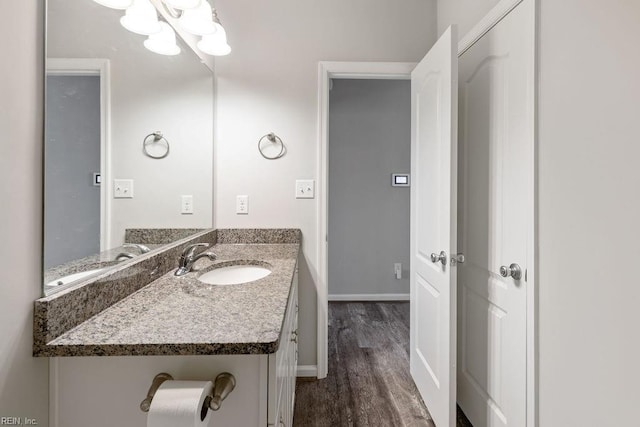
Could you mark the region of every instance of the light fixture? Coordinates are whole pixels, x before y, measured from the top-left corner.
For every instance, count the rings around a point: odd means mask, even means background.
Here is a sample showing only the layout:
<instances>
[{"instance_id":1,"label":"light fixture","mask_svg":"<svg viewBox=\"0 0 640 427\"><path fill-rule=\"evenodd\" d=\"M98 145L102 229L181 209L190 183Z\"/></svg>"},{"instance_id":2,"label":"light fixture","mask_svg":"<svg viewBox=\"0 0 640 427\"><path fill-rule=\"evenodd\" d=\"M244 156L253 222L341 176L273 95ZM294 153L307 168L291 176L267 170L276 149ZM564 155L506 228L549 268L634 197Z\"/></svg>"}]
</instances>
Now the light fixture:
<instances>
[{"instance_id":1,"label":"light fixture","mask_svg":"<svg viewBox=\"0 0 640 427\"><path fill-rule=\"evenodd\" d=\"M196 9L185 9L178 21L181 27L186 31L195 35L200 35L202 36L212 34L216 32L216 26L212 17L212 10L211 6L207 0L203 0Z\"/></svg>"},{"instance_id":2,"label":"light fixture","mask_svg":"<svg viewBox=\"0 0 640 427\"><path fill-rule=\"evenodd\" d=\"M217 16L216 10L212 8L208 0L162 0L165 11L175 18L182 29L194 35L202 36L196 47L206 54L216 56L228 55L232 50L227 41L226 33ZM176 35L173 27L166 22L159 22L156 9L150 0L93 0L98 4L115 9L126 9L125 15L120 20L121 26L134 33L149 36L144 42L144 47L155 53L163 55L178 55L182 49L176 44Z\"/></svg>"},{"instance_id":3,"label":"light fixture","mask_svg":"<svg viewBox=\"0 0 640 427\"><path fill-rule=\"evenodd\" d=\"M132 32L143 35L150 35L160 32L161 27L157 17L157 13L155 8L149 0L133 0L133 4L126 10L126 14L122 17L120 21L123 27Z\"/></svg>"},{"instance_id":4,"label":"light fixture","mask_svg":"<svg viewBox=\"0 0 640 427\"><path fill-rule=\"evenodd\" d=\"M207 1L205 0L162 0L166 5L175 9L185 10L189 9L193 9L199 7L202 1Z\"/></svg>"},{"instance_id":5,"label":"light fixture","mask_svg":"<svg viewBox=\"0 0 640 427\"><path fill-rule=\"evenodd\" d=\"M114 9L122 10L126 9L132 5L133 1L134 0L93 0L97 3L103 6L105 6Z\"/></svg>"},{"instance_id":6,"label":"light fixture","mask_svg":"<svg viewBox=\"0 0 640 427\"><path fill-rule=\"evenodd\" d=\"M150 35L147 40L144 41L144 46L151 51L163 55L171 56L179 54L181 50L179 46L176 43L176 37L173 29L167 22L159 22L161 30L158 33Z\"/></svg>"},{"instance_id":7,"label":"light fixture","mask_svg":"<svg viewBox=\"0 0 640 427\"><path fill-rule=\"evenodd\" d=\"M231 48L228 44L227 40L226 33L219 20L215 9L212 10L212 19L216 28L215 33L208 35L204 35L201 40L197 43L197 47L203 52L209 55L218 56L223 56L228 54L231 52Z\"/></svg>"},{"instance_id":8,"label":"light fixture","mask_svg":"<svg viewBox=\"0 0 640 427\"><path fill-rule=\"evenodd\" d=\"M203 36L201 40L197 44L198 49L205 53L209 55L218 56L223 56L228 54L231 52L231 48L227 43L225 30L220 26L214 34L208 35Z\"/></svg>"}]
</instances>

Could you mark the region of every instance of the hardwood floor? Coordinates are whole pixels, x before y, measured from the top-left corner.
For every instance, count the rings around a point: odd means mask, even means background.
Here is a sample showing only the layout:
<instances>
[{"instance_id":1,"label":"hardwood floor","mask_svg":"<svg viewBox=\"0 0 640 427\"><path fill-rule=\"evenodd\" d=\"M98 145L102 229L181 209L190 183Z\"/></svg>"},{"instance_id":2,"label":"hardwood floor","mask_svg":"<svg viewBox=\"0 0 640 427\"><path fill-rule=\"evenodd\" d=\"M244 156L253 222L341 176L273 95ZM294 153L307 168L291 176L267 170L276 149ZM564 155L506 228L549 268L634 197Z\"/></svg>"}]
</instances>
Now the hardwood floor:
<instances>
[{"instance_id":1,"label":"hardwood floor","mask_svg":"<svg viewBox=\"0 0 640 427\"><path fill-rule=\"evenodd\" d=\"M369 426L411 427L416 426L434 426L428 411L418 393L409 371L409 302L388 302L346 303L330 302L329 307L329 376L322 380L298 380L296 388L296 399L294 419L294 426L306 427ZM472 427L459 409L457 427Z\"/></svg>"}]
</instances>

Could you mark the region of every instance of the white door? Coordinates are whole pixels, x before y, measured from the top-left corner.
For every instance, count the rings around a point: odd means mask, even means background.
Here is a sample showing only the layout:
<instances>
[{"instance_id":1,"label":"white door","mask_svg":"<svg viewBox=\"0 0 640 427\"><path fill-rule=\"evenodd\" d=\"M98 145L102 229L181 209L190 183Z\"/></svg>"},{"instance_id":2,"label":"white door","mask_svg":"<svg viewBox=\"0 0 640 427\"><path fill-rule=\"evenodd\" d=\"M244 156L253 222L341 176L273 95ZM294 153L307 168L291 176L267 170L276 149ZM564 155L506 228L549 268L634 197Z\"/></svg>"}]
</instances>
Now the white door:
<instances>
[{"instance_id":1,"label":"white door","mask_svg":"<svg viewBox=\"0 0 640 427\"><path fill-rule=\"evenodd\" d=\"M412 106L412 144L411 233L410 362L411 374L437 427L455 426L456 390L456 281L455 268L451 268L450 257L456 250L457 178L457 34L455 27L450 27L413 71L411 78Z\"/></svg>"},{"instance_id":2,"label":"white door","mask_svg":"<svg viewBox=\"0 0 640 427\"><path fill-rule=\"evenodd\" d=\"M527 270L529 266L533 212L534 76L534 1L525 0L459 58L459 117L460 171L458 233L459 250L465 254L466 260L458 268L458 403L475 427L494 426L522 427L526 425L527 321ZM501 277L500 269L517 263L521 270L522 278Z\"/></svg>"}]
</instances>

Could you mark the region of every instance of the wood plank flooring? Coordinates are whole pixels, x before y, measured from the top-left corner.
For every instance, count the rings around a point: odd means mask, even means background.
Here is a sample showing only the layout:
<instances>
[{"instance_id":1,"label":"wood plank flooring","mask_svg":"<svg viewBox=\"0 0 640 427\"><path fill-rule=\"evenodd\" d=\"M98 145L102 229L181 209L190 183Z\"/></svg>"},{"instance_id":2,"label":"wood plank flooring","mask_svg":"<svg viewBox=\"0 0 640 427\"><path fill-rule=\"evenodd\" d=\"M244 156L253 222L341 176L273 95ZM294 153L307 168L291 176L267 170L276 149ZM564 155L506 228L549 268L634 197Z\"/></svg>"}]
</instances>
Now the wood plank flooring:
<instances>
[{"instance_id":1,"label":"wood plank flooring","mask_svg":"<svg viewBox=\"0 0 640 427\"><path fill-rule=\"evenodd\" d=\"M366 427L435 426L416 388L409 371L409 302L385 302L349 303L331 302L329 306L329 376L322 380L297 380L294 426L307 427L334 427L345 426ZM473 427L459 409L457 427Z\"/></svg>"}]
</instances>

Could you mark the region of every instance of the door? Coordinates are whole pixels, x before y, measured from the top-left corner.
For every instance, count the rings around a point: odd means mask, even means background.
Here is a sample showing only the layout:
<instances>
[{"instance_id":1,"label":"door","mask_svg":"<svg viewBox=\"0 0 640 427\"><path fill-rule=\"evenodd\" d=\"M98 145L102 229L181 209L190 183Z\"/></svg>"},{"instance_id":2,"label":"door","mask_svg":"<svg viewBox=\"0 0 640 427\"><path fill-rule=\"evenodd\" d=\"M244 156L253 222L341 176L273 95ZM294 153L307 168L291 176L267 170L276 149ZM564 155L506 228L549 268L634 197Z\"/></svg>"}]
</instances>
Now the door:
<instances>
[{"instance_id":1,"label":"door","mask_svg":"<svg viewBox=\"0 0 640 427\"><path fill-rule=\"evenodd\" d=\"M526 426L527 318L527 273L531 245L528 231L532 229L533 214L534 74L534 9L532 0L525 0L459 58L459 137L460 149L459 224L458 229L459 247L467 260L458 267L458 403L475 427L493 426ZM516 263L521 271L521 277L507 269Z\"/></svg>"},{"instance_id":2,"label":"door","mask_svg":"<svg viewBox=\"0 0 640 427\"><path fill-rule=\"evenodd\" d=\"M450 27L413 71L411 78L412 107L411 170L413 176L411 194L411 227L410 367L412 376L427 407L438 427L455 426L456 390L456 274L450 263L451 254L456 254L457 178L457 36L455 27Z\"/></svg>"}]
</instances>

